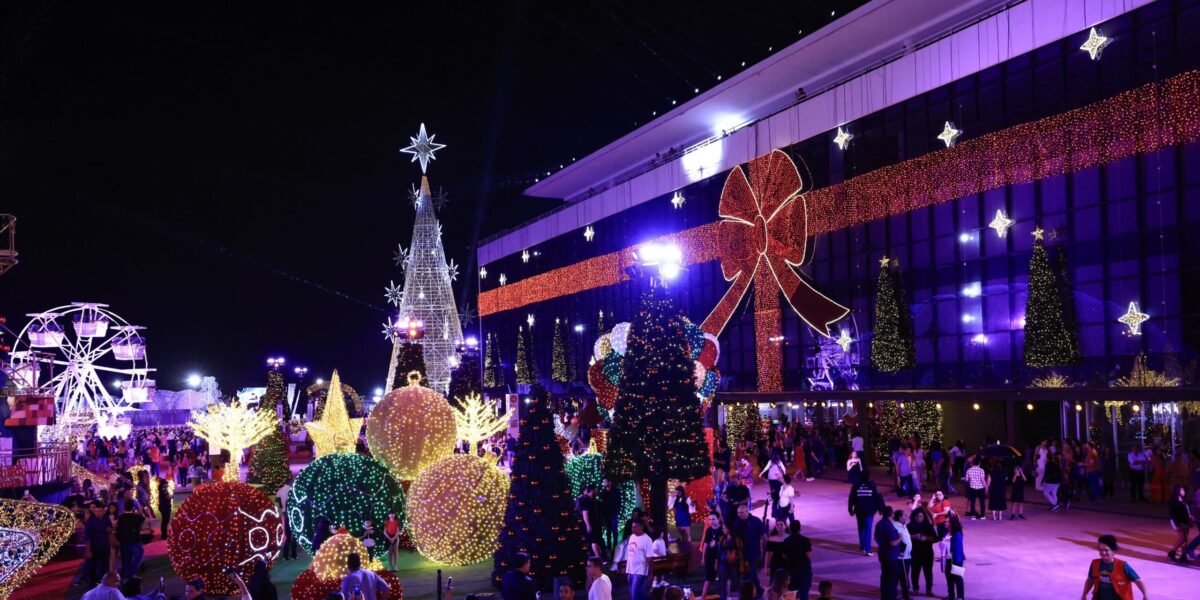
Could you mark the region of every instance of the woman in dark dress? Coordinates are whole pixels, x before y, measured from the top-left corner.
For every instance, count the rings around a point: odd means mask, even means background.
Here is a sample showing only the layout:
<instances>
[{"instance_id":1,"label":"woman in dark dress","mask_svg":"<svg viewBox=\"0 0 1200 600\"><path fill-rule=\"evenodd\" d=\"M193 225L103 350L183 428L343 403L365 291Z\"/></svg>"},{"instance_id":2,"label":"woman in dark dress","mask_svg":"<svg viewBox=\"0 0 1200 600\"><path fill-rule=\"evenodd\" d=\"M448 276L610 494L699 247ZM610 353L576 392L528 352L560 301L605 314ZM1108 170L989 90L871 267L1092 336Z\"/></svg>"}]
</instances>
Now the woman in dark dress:
<instances>
[{"instance_id":1,"label":"woman in dark dress","mask_svg":"<svg viewBox=\"0 0 1200 600\"><path fill-rule=\"evenodd\" d=\"M1010 499L1013 504L1012 510L1010 514L1010 520L1026 520L1023 515L1024 495L1024 490L1027 478L1021 466L1017 464L1012 477L1012 489Z\"/></svg>"},{"instance_id":2,"label":"woman in dark dress","mask_svg":"<svg viewBox=\"0 0 1200 600\"><path fill-rule=\"evenodd\" d=\"M998 462L989 475L988 482L988 507L991 511L993 520L1001 520L1006 507L1006 482L1007 478L1002 464Z\"/></svg>"},{"instance_id":3,"label":"woman in dark dress","mask_svg":"<svg viewBox=\"0 0 1200 600\"><path fill-rule=\"evenodd\" d=\"M715 512L710 512L707 522L707 526L702 539L702 555L704 567L704 581L701 598L707 598L709 591L709 587L717 584L719 559L725 539L723 525L719 515Z\"/></svg>"},{"instance_id":4,"label":"woman in dark dress","mask_svg":"<svg viewBox=\"0 0 1200 600\"><path fill-rule=\"evenodd\" d=\"M933 570L934 558L933 545L935 541L939 540L931 519L925 508L919 508L912 512L911 518L907 526L912 542L911 557L911 586L914 596L920 588L920 576L924 572L926 595L933 596Z\"/></svg>"}]
</instances>

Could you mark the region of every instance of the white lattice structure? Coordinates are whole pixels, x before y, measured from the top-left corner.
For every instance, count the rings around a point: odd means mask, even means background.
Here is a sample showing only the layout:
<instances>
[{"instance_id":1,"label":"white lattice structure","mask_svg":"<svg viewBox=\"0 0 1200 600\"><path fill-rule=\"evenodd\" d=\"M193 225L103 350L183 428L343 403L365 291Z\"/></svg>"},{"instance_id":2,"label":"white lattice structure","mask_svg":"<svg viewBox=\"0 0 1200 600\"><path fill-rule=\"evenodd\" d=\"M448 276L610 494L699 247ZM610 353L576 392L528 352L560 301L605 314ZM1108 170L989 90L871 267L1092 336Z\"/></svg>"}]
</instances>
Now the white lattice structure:
<instances>
[{"instance_id":1,"label":"white lattice structure","mask_svg":"<svg viewBox=\"0 0 1200 600\"><path fill-rule=\"evenodd\" d=\"M423 349L429 385L443 394L447 392L451 371L457 360L457 348L462 339L462 332L451 284L456 276L456 268L447 262L441 238L441 227L435 215L435 200L431 193L427 177L422 175L420 189L413 195L416 214L410 248L397 254L397 260L404 272L403 292L397 298L389 291L389 301L398 300L397 320L385 328L385 333L391 330L393 346L387 381L389 388L394 384L401 339L395 332L411 319L420 320L424 325Z\"/></svg>"}]
</instances>

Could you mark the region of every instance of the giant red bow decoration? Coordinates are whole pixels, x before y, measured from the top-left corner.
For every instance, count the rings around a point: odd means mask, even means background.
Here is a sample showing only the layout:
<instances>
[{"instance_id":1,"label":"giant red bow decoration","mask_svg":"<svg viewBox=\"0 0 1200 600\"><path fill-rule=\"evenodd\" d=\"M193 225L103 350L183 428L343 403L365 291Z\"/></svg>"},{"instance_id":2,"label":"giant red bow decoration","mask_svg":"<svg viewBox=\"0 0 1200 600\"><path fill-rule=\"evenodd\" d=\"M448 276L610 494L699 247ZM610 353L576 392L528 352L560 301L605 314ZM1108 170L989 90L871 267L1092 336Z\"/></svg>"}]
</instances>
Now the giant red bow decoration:
<instances>
[{"instance_id":1,"label":"giant red bow decoration","mask_svg":"<svg viewBox=\"0 0 1200 600\"><path fill-rule=\"evenodd\" d=\"M830 336L829 325L845 316L850 311L816 290L793 270L806 260L807 222L805 200L800 194L802 182L794 162L786 153L776 150L752 160L749 164L749 180L740 166L731 171L722 190L719 207L718 243L722 274L732 285L701 326L704 331L719 335L751 285L755 281L755 325L758 361L759 391L781 391L780 312L779 291L783 292L793 310L808 324L823 335Z\"/></svg>"}]
</instances>

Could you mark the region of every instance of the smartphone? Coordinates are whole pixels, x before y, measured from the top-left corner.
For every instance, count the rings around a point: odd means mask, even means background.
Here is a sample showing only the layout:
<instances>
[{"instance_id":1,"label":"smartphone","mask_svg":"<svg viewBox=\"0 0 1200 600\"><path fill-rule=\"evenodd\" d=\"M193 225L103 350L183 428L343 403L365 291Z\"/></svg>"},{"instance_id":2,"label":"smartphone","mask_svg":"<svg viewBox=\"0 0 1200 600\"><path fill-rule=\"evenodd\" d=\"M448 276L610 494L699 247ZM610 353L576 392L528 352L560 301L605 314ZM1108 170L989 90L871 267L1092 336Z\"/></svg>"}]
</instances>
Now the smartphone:
<instances>
[{"instance_id":1,"label":"smartphone","mask_svg":"<svg viewBox=\"0 0 1200 600\"><path fill-rule=\"evenodd\" d=\"M451 588L452 586L453 577L451 576L447 578L446 583L446 588Z\"/></svg>"}]
</instances>

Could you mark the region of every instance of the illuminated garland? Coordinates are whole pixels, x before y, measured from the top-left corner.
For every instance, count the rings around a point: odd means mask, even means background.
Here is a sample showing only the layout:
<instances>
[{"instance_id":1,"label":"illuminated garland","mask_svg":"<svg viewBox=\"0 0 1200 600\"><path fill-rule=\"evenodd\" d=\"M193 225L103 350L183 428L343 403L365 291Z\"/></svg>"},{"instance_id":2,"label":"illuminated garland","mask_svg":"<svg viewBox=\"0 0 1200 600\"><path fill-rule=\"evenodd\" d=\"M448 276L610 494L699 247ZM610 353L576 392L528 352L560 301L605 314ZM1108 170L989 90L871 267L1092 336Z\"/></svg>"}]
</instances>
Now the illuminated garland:
<instances>
[{"instance_id":1,"label":"illuminated garland","mask_svg":"<svg viewBox=\"0 0 1200 600\"><path fill-rule=\"evenodd\" d=\"M418 384L420 374L413 372L409 374L408 385L389 392L373 409L366 428L367 442L373 456L388 468L398 481L412 481L426 468L439 459L452 453L458 436L454 412L444 397L434 390Z\"/></svg>"},{"instance_id":2,"label":"illuminated garland","mask_svg":"<svg viewBox=\"0 0 1200 600\"><path fill-rule=\"evenodd\" d=\"M335 528L344 526L354 537L361 537L364 531L364 519L371 519L377 531L385 523L390 513L395 513L403 525L406 518L406 504L403 489L381 462L373 458L357 454L329 454L312 462L297 474L287 502L289 527L304 550L311 554L317 521L323 518ZM386 554L385 544L377 544L371 551L374 557Z\"/></svg>"},{"instance_id":3,"label":"illuminated garland","mask_svg":"<svg viewBox=\"0 0 1200 600\"><path fill-rule=\"evenodd\" d=\"M488 460L469 454L457 454L442 458L423 471L410 488L409 502L413 509L409 521L409 530L419 552L430 560L458 566L479 562L491 556L502 524L510 485L508 476Z\"/></svg>"},{"instance_id":4,"label":"illuminated garland","mask_svg":"<svg viewBox=\"0 0 1200 600\"><path fill-rule=\"evenodd\" d=\"M57 505L0 499L0 598L7 598L54 556L74 531L75 517L69 509Z\"/></svg>"},{"instance_id":5,"label":"illuminated garland","mask_svg":"<svg viewBox=\"0 0 1200 600\"><path fill-rule=\"evenodd\" d=\"M228 595L236 592L236 587L222 569L232 566L238 569L240 576L247 581L252 577L255 558L263 558L271 568L284 542L284 527L276 503L264 493L242 482L221 482L204 486L195 491L181 505L168 526L168 549L172 570L185 581L200 578L205 582L206 591L211 594Z\"/></svg>"},{"instance_id":6,"label":"illuminated garland","mask_svg":"<svg viewBox=\"0 0 1200 600\"><path fill-rule=\"evenodd\" d=\"M818 235L990 190L1072 172L1200 139L1200 71L1191 71L1155 84L1148 84L1087 106L992 133L923 156L886 167L805 194L807 209L807 236ZM480 293L479 315L486 316L555 298L629 281L624 268L634 265L633 246ZM686 265L703 263L718 259L717 224L711 223L657 239L681 247Z\"/></svg>"}]
</instances>

